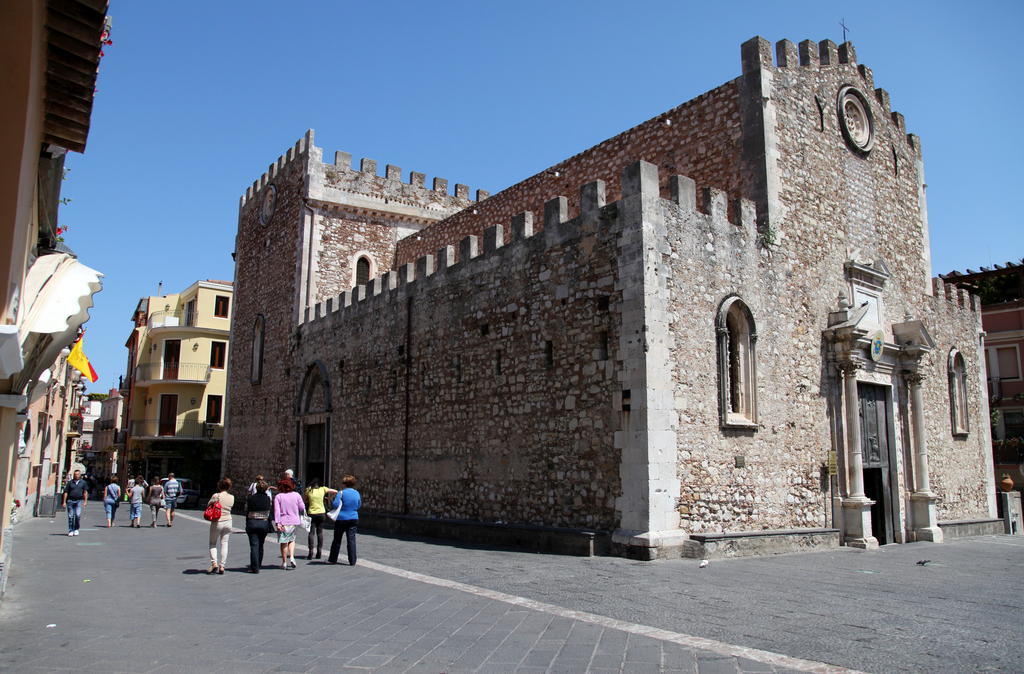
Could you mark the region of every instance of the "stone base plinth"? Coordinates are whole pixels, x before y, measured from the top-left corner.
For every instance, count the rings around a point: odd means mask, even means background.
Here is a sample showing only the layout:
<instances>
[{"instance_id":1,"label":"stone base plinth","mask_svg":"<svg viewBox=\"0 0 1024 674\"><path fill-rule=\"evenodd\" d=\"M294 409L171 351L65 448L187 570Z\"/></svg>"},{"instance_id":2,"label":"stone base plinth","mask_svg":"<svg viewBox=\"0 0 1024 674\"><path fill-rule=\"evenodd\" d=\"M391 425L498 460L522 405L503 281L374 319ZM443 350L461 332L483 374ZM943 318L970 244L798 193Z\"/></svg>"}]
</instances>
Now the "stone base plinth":
<instances>
[{"instance_id":1,"label":"stone base plinth","mask_svg":"<svg viewBox=\"0 0 1024 674\"><path fill-rule=\"evenodd\" d=\"M652 532L642 532L619 529L612 534L611 549L612 554L634 559L648 561L658 559L670 559L684 557L695 557L694 552L688 549L689 539L688 534L681 530L675 530Z\"/></svg>"},{"instance_id":2,"label":"stone base plinth","mask_svg":"<svg viewBox=\"0 0 1024 674\"><path fill-rule=\"evenodd\" d=\"M1004 522L999 519L984 518L986 519L950 521L937 523L946 541L954 539L975 536L1004 534Z\"/></svg>"},{"instance_id":3,"label":"stone base plinth","mask_svg":"<svg viewBox=\"0 0 1024 674\"><path fill-rule=\"evenodd\" d=\"M590 530L528 525L504 524L464 520L445 519L411 515L364 512L360 512L360 529L369 530L397 535L406 535L455 540L487 545L514 547L540 552L580 556L592 556L598 554L607 554L609 545L607 532Z\"/></svg>"},{"instance_id":4,"label":"stone base plinth","mask_svg":"<svg viewBox=\"0 0 1024 674\"><path fill-rule=\"evenodd\" d=\"M840 533L838 529L810 529L765 530L746 532L699 534L690 534L691 546L704 559L714 559L781 554L838 548L840 544Z\"/></svg>"},{"instance_id":5,"label":"stone base plinth","mask_svg":"<svg viewBox=\"0 0 1024 674\"><path fill-rule=\"evenodd\" d=\"M936 503L938 499L935 495L929 492L916 492L910 495L911 507L911 517L913 524L914 540L940 543L944 540L943 533L937 522L937 516Z\"/></svg>"},{"instance_id":6,"label":"stone base plinth","mask_svg":"<svg viewBox=\"0 0 1024 674\"><path fill-rule=\"evenodd\" d=\"M844 528L843 543L848 546L865 549L873 549L878 548L879 544L872 531L870 507L876 502L864 497L853 497L844 499L842 504L844 512Z\"/></svg>"}]
</instances>

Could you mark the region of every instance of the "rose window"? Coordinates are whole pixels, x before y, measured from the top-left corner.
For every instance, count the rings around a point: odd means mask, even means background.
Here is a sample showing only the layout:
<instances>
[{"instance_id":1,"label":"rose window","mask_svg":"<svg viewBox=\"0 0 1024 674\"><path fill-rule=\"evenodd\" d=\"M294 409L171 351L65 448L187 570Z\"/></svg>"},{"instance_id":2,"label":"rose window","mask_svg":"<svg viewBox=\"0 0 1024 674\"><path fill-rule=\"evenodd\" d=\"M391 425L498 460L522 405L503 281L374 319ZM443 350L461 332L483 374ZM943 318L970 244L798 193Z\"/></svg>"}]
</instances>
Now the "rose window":
<instances>
[{"instance_id":1,"label":"rose window","mask_svg":"<svg viewBox=\"0 0 1024 674\"><path fill-rule=\"evenodd\" d=\"M866 154L872 148L874 137L873 121L868 103L861 91L848 86L841 89L838 96L840 124L844 137L851 148L860 153Z\"/></svg>"}]
</instances>

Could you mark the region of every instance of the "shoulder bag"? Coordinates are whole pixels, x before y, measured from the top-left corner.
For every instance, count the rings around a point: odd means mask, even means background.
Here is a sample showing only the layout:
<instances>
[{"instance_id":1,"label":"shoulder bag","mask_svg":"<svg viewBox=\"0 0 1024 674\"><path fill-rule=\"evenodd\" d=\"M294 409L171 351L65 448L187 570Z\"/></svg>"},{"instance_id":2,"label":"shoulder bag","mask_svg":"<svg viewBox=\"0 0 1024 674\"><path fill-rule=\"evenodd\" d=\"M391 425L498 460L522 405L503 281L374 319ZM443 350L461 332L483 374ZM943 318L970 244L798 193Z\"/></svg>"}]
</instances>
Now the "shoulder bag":
<instances>
[{"instance_id":1,"label":"shoulder bag","mask_svg":"<svg viewBox=\"0 0 1024 674\"><path fill-rule=\"evenodd\" d=\"M219 521L222 515L222 510L219 498L208 505L204 512L203 516L206 521L214 522Z\"/></svg>"},{"instance_id":2,"label":"shoulder bag","mask_svg":"<svg viewBox=\"0 0 1024 674\"><path fill-rule=\"evenodd\" d=\"M335 507L327 511L326 516L329 520L336 521L342 507L343 501L339 491L338 498L338 505Z\"/></svg>"}]
</instances>

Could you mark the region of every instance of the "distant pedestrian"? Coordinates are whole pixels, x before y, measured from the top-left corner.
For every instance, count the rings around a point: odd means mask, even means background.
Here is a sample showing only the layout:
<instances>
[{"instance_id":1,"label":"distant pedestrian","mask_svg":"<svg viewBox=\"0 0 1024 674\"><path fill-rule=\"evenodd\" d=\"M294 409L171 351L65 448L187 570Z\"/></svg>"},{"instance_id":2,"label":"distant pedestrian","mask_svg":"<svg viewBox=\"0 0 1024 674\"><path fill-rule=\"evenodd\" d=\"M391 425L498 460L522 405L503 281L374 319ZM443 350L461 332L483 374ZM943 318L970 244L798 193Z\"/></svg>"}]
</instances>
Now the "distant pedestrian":
<instances>
[{"instance_id":1,"label":"distant pedestrian","mask_svg":"<svg viewBox=\"0 0 1024 674\"><path fill-rule=\"evenodd\" d=\"M308 534L308 552L307 559L314 559L314 538L316 543L315 550L315 558L321 560L323 544L323 529L326 518L325 500L327 496L333 496L338 491L321 485L319 478L313 477L304 492L304 500L306 504L306 511L310 519L310 526Z\"/></svg>"},{"instance_id":2,"label":"distant pedestrian","mask_svg":"<svg viewBox=\"0 0 1024 674\"><path fill-rule=\"evenodd\" d=\"M248 495L246 503L246 523L245 528L250 547L250 560L249 571L258 574L262 566L265 539L272 529L272 501L268 491L268 484L261 479L254 483L255 491Z\"/></svg>"},{"instance_id":3,"label":"distant pedestrian","mask_svg":"<svg viewBox=\"0 0 1024 674\"><path fill-rule=\"evenodd\" d=\"M349 564L354 566L357 560L356 537L359 516L358 511L361 506L361 494L355 489L356 479L353 475L345 475L342 480L343 489L337 493L332 504L332 509L341 506L335 522L334 531L328 562L336 565L340 549L342 536L345 536L347 545L347 555Z\"/></svg>"},{"instance_id":4,"label":"distant pedestrian","mask_svg":"<svg viewBox=\"0 0 1024 674\"><path fill-rule=\"evenodd\" d=\"M112 528L121 495L121 490L116 477L111 477L105 488L103 501L107 519L107 527Z\"/></svg>"},{"instance_id":5,"label":"distant pedestrian","mask_svg":"<svg viewBox=\"0 0 1024 674\"><path fill-rule=\"evenodd\" d=\"M286 469L282 475L281 479L288 479L292 481L294 486L294 490L298 493L302 493L302 485L301 481L296 478L293 469Z\"/></svg>"},{"instance_id":6,"label":"distant pedestrian","mask_svg":"<svg viewBox=\"0 0 1024 674\"><path fill-rule=\"evenodd\" d=\"M149 486L147 494L147 501L150 507L152 516L151 527L155 528L157 524L157 520L160 509L164 507L164 489L160 482L160 478L154 475L152 484Z\"/></svg>"},{"instance_id":7,"label":"distant pedestrian","mask_svg":"<svg viewBox=\"0 0 1024 674\"><path fill-rule=\"evenodd\" d=\"M301 496L295 492L295 482L287 478L280 481L277 485L278 493L274 498L274 505L273 516L279 541L283 569L292 569L296 568L294 557L295 537L295 529L300 523L300 515L305 512L305 507Z\"/></svg>"},{"instance_id":8,"label":"distant pedestrian","mask_svg":"<svg viewBox=\"0 0 1024 674\"><path fill-rule=\"evenodd\" d=\"M144 481L142 477L137 475L129 492L130 516L130 526L136 528L141 528L141 512L146 489L143 485Z\"/></svg>"},{"instance_id":9,"label":"distant pedestrian","mask_svg":"<svg viewBox=\"0 0 1024 674\"><path fill-rule=\"evenodd\" d=\"M266 485L265 479L263 474L257 474L254 480L247 489L247 494L255 494L259 489L258 485L262 482ZM266 492L269 486L261 490Z\"/></svg>"},{"instance_id":10,"label":"distant pedestrian","mask_svg":"<svg viewBox=\"0 0 1024 674\"><path fill-rule=\"evenodd\" d=\"M233 482L226 477L220 480L217 486L218 492L211 497L207 506L219 501L221 508L221 516L219 520L210 522L209 537L209 548L211 560L211 565L207 573L223 574L228 552L229 538L231 531L231 509L234 504L234 497L229 491Z\"/></svg>"},{"instance_id":11,"label":"distant pedestrian","mask_svg":"<svg viewBox=\"0 0 1024 674\"><path fill-rule=\"evenodd\" d=\"M74 470L72 477L64 487L62 499L62 507L66 507L68 516L68 536L78 536L79 532L83 507L88 503L88 483L81 476L81 470Z\"/></svg>"},{"instance_id":12,"label":"distant pedestrian","mask_svg":"<svg viewBox=\"0 0 1024 674\"><path fill-rule=\"evenodd\" d=\"M181 484L175 477L175 473L169 473L167 480L163 483L164 493L164 500L165 514L167 527L172 527L177 504L178 498L181 493Z\"/></svg>"}]
</instances>

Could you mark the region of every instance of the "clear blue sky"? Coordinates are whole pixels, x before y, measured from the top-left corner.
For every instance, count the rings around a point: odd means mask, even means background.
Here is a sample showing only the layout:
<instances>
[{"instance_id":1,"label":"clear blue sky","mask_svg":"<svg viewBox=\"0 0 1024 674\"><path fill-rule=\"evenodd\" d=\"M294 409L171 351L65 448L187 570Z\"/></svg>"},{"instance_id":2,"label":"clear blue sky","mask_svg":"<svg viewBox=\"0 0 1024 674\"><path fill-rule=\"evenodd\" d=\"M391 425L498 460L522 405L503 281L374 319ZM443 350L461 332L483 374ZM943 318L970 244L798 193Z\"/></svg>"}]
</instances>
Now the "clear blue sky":
<instances>
[{"instance_id":1,"label":"clear blue sky","mask_svg":"<svg viewBox=\"0 0 1024 674\"><path fill-rule=\"evenodd\" d=\"M756 34L775 40L843 39L839 22L844 17L859 57L922 141L925 155L934 274L1024 257L1024 229L1017 214L1022 143L1021 39L1024 2L881 2L841 3L532 1L500 2L181 2L112 0L113 41L102 61L87 153L70 155L61 219L71 227L65 238L83 262L107 275L87 328L86 350L101 377L90 389L103 392L124 372L131 315L138 298L158 290L180 291L199 278L231 279L238 199L243 190L310 127L329 158L337 149L392 164L496 192L558 161L739 75L739 44Z\"/></svg>"}]
</instances>

